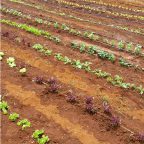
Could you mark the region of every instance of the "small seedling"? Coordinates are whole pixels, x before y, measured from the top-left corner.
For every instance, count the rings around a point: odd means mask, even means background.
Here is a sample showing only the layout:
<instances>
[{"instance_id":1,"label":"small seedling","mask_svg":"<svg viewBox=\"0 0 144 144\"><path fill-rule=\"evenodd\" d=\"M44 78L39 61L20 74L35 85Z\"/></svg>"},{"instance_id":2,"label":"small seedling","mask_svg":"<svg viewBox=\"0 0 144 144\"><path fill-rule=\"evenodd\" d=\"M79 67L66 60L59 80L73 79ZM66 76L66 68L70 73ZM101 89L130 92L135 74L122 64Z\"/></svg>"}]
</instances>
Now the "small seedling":
<instances>
[{"instance_id":1,"label":"small seedling","mask_svg":"<svg viewBox=\"0 0 144 144\"><path fill-rule=\"evenodd\" d=\"M0 61L1 61L4 55L4 52L0 52Z\"/></svg>"},{"instance_id":2,"label":"small seedling","mask_svg":"<svg viewBox=\"0 0 144 144\"><path fill-rule=\"evenodd\" d=\"M111 108L111 107L107 101L103 101L104 113L109 114L107 115L112 115Z\"/></svg>"},{"instance_id":3,"label":"small seedling","mask_svg":"<svg viewBox=\"0 0 144 144\"><path fill-rule=\"evenodd\" d=\"M22 76L25 76L27 71L27 69L26 68L22 68L18 71L20 72Z\"/></svg>"},{"instance_id":4,"label":"small seedling","mask_svg":"<svg viewBox=\"0 0 144 144\"><path fill-rule=\"evenodd\" d=\"M13 68L14 67L16 67L15 60L15 58L13 57L9 57L8 59L7 57L7 62L9 66Z\"/></svg>"}]
</instances>

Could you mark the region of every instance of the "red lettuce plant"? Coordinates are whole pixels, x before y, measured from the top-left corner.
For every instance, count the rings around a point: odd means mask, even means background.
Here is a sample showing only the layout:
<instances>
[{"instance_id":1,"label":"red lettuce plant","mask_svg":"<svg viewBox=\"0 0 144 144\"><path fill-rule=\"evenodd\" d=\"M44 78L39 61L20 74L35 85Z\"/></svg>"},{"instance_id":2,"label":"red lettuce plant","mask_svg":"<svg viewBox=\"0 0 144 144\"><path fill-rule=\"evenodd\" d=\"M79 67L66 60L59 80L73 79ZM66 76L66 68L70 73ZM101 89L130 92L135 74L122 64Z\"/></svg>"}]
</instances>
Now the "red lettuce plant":
<instances>
[{"instance_id":1,"label":"red lettuce plant","mask_svg":"<svg viewBox=\"0 0 144 144\"><path fill-rule=\"evenodd\" d=\"M60 85L56 84L58 83L53 83L52 85L51 83L48 89L48 92L53 93L58 93L59 88L60 90Z\"/></svg>"},{"instance_id":2,"label":"red lettuce plant","mask_svg":"<svg viewBox=\"0 0 144 144\"><path fill-rule=\"evenodd\" d=\"M93 99L94 101L93 97L88 96L87 98L86 96L85 103L88 104L93 104Z\"/></svg>"},{"instance_id":3,"label":"red lettuce plant","mask_svg":"<svg viewBox=\"0 0 144 144\"><path fill-rule=\"evenodd\" d=\"M120 127L121 122L120 118L116 116L112 116L111 121L111 127L115 129L116 128Z\"/></svg>"},{"instance_id":4,"label":"red lettuce plant","mask_svg":"<svg viewBox=\"0 0 144 144\"><path fill-rule=\"evenodd\" d=\"M103 101L104 113L109 114L107 115L112 115L111 108L111 107L107 101Z\"/></svg>"},{"instance_id":5,"label":"red lettuce plant","mask_svg":"<svg viewBox=\"0 0 144 144\"><path fill-rule=\"evenodd\" d=\"M132 135L132 139L133 141L137 141L143 144L144 142L144 133L137 133Z\"/></svg>"},{"instance_id":6,"label":"red lettuce plant","mask_svg":"<svg viewBox=\"0 0 144 144\"><path fill-rule=\"evenodd\" d=\"M66 95L66 100L71 103L76 103L77 102L77 98L73 92L72 90L69 90Z\"/></svg>"},{"instance_id":7,"label":"red lettuce plant","mask_svg":"<svg viewBox=\"0 0 144 144\"><path fill-rule=\"evenodd\" d=\"M85 106L86 111L90 114L95 114L97 112L96 109L93 104L89 103L91 104L86 104L86 108Z\"/></svg>"},{"instance_id":8,"label":"red lettuce plant","mask_svg":"<svg viewBox=\"0 0 144 144\"><path fill-rule=\"evenodd\" d=\"M85 106L86 111L90 114L95 114L96 112L96 108L94 106L93 101L93 97L86 97L85 102L86 105Z\"/></svg>"}]
</instances>

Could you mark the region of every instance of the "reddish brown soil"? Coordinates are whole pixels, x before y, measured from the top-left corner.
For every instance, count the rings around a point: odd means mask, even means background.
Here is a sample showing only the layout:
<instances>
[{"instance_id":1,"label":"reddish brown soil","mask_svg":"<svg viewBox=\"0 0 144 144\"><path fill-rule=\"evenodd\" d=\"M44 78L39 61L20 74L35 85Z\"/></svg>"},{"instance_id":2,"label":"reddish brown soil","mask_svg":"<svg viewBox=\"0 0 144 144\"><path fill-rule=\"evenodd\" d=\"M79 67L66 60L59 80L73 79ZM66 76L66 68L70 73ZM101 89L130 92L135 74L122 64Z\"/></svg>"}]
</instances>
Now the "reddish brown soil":
<instances>
[{"instance_id":1,"label":"reddish brown soil","mask_svg":"<svg viewBox=\"0 0 144 144\"><path fill-rule=\"evenodd\" d=\"M53 58L53 56L47 57L31 48L33 44L40 43L52 49L54 53L60 53L74 59L79 59L82 61L90 61L93 63L92 67L104 70L114 75L120 75L128 82L134 83L138 85L144 85L143 72L129 68L122 68L117 62L113 64L110 62L102 60L97 57L87 55L71 49L68 43L72 40L83 41L89 44L97 44L106 50L109 51L108 47L100 43L94 43L86 39L71 35L62 31L57 31L51 27L49 28L44 25L39 25L29 20L22 19L6 14L2 14L2 18L6 18L19 23L25 23L41 29L50 31L50 33L61 37L63 41L61 44L57 45L53 42L46 39L41 36L37 37L31 34L17 28L2 24L2 38L1 42L2 46L2 51L4 51L5 55L2 61L2 98L7 101L10 107L9 113L16 112L20 114L20 118L27 118L32 123L32 127L28 128L23 131L16 124L9 121L8 119L8 115L2 115L2 143L7 144L22 144L35 143L31 136L33 131L37 129L44 129L46 134L51 138L50 144L139 144L139 142L132 141L130 137L131 132L143 132L144 128L144 104L143 97L135 91L127 90L114 86L113 86L104 79L98 78L94 75L81 70L77 70L69 65L65 65ZM42 12L35 9L11 2L4 1L1 3L11 8L16 8L35 17L40 15L46 20L49 16L62 23L68 22L77 28L87 29L84 22L75 21L71 19L66 20L62 17ZM31 81L35 76L42 76L47 79L53 76L57 78L58 82L61 86L61 88L58 93L54 94L49 93L47 94L44 93L46 86L37 84ZM99 30L101 35L106 35L113 37L111 33L105 34L104 30L118 33L119 36L132 41L142 43L143 36L133 34L129 35L129 32L125 32L107 27L91 25L90 23L88 29ZM108 96L112 109L112 113L120 117L122 121L121 126L116 130L109 128L111 116L104 114L102 104L102 97ZM92 19L99 18L104 21L116 23L121 21L121 24L129 25L131 21L125 20L114 20L110 17L95 16L91 14L80 13L81 10L72 13L82 18L91 16ZM98 114L91 115L86 112L84 103L86 96L94 96L94 104L98 110ZM138 58L123 52L119 53L119 51L113 50L112 52L117 54L118 56L122 54L125 58L129 58L131 61L144 66L142 58ZM65 95L68 90L73 90L78 99L78 103L72 104L67 102ZM35 1L31 0L28 2L39 4L45 8L52 9L55 3L49 2L47 4L41 1ZM6 58L11 57L15 57L17 66L16 68L10 68L6 63ZM22 66L27 68L28 72L26 76L21 76L18 70ZM68 8L61 7L60 10L66 13L71 13L72 11ZM129 27L135 27L134 24L143 27L140 22L133 22ZM114 7L112 10L116 10Z\"/></svg>"}]
</instances>

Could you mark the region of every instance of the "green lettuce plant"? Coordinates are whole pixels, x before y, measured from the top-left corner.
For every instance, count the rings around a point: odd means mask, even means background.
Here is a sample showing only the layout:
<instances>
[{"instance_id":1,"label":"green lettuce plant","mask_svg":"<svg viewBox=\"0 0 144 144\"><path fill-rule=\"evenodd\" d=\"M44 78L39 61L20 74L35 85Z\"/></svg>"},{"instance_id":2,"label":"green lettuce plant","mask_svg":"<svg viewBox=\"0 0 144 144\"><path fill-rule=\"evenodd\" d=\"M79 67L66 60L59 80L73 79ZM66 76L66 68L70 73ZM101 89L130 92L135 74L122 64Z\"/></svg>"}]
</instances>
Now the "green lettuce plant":
<instances>
[{"instance_id":1,"label":"green lettuce plant","mask_svg":"<svg viewBox=\"0 0 144 144\"><path fill-rule=\"evenodd\" d=\"M0 61L1 61L4 55L4 52L0 51Z\"/></svg>"},{"instance_id":2,"label":"green lettuce plant","mask_svg":"<svg viewBox=\"0 0 144 144\"><path fill-rule=\"evenodd\" d=\"M2 101L0 103L0 109L3 113L4 114L6 115L8 112L9 107L7 103L8 102Z\"/></svg>"},{"instance_id":3,"label":"green lettuce plant","mask_svg":"<svg viewBox=\"0 0 144 144\"><path fill-rule=\"evenodd\" d=\"M26 119L24 119L17 122L18 127L19 126L22 126L22 130L23 130L28 127L31 127L31 123Z\"/></svg>"},{"instance_id":4,"label":"green lettuce plant","mask_svg":"<svg viewBox=\"0 0 144 144\"><path fill-rule=\"evenodd\" d=\"M16 67L15 60L15 58L13 57L9 57L8 59L7 57L7 62L9 66L13 68L14 67Z\"/></svg>"},{"instance_id":5,"label":"green lettuce plant","mask_svg":"<svg viewBox=\"0 0 144 144\"><path fill-rule=\"evenodd\" d=\"M9 120L13 122L14 122L19 118L19 114L15 113L13 113L9 115Z\"/></svg>"}]
</instances>

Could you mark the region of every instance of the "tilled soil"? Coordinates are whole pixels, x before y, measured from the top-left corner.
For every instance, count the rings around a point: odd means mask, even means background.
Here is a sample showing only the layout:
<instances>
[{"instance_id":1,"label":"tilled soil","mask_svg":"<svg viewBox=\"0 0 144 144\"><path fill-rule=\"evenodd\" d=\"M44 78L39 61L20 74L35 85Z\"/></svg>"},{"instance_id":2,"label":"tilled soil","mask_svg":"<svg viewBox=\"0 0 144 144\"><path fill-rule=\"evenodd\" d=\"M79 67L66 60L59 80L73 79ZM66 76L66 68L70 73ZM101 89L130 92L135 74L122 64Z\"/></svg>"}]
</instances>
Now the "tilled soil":
<instances>
[{"instance_id":1,"label":"tilled soil","mask_svg":"<svg viewBox=\"0 0 144 144\"><path fill-rule=\"evenodd\" d=\"M47 57L32 49L33 44L40 43L52 49L54 53L61 53L64 55L74 59L79 59L82 61L89 61L93 63L92 68L99 68L112 74L113 76L117 74L122 76L127 82L144 85L144 72L130 68L121 67L118 63L112 63L87 54L81 53L76 50L71 50L69 43L73 40L81 41L90 44L96 44L100 46L106 51L110 51L108 47L100 43L96 43L89 40L56 30L52 27L48 27L43 24L39 25L29 20L2 13L2 18L8 19L20 23L24 23L48 31L52 34L62 38L62 44L56 44L41 36L38 37L19 29L3 24L1 33L2 35L1 48L5 55L1 62L2 72L2 99L8 102L10 107L9 112L16 112L20 114L20 119L26 118L31 122L32 126L23 131L16 123L8 121L8 115L2 115L2 144L21 144L36 143L31 136L35 129L44 129L46 134L50 139L50 144L139 144L139 142L134 141L130 136L132 133L143 132L144 128L144 105L143 96L132 90L119 88L120 87L113 86L104 79L99 78L94 75L84 71L75 69L69 65L65 65L58 61L52 56ZM16 3L12 2L8 2L4 0L2 3L6 6L12 8L16 8L28 14L30 13L33 17L40 16L45 19L50 17L62 23L68 22L77 28L86 28L96 30L98 30L101 35L107 35L111 37L117 33L119 36L131 41L143 43L143 36L132 33L126 31L118 30L104 26L98 26L91 24L86 25L86 23L65 18L57 15L45 13L39 10ZM115 24L118 22L122 24L128 25L132 28L135 28L135 24L138 26L143 27L140 21L134 21L132 22L125 19L118 18L116 22L112 17L107 18L106 16L88 14L84 11L69 8L62 5L59 9L66 13L70 13L74 10L73 14L83 18L91 16L91 19L99 18L103 21ZM33 78L38 76L42 76L46 80L52 77L56 78L61 87L58 93L44 93L48 86L44 84L40 85L33 82ZM108 97L112 108L112 114L120 117L121 121L121 126L116 129L112 129L110 125L111 116L104 113L102 102L102 97ZM94 104L97 109L97 113L93 115L89 114L85 111L85 100L87 96L94 96ZM110 50L118 56L122 55L129 60L142 66L144 66L143 59L142 57L136 57L127 53L114 50ZM29 3L38 4L49 10L54 8L56 3L51 1L47 3L41 1L36 1L30 0ZM69 90L73 91L77 97L78 102L74 104L67 102L66 98L66 94ZM9 57L15 57L17 68L10 68L6 63L6 59ZM28 72L27 72L26 76L21 76L19 72L19 67L26 67ZM107 31L113 32L113 34L105 33L103 29ZM133 13L128 11L124 11L132 15ZM81 4L86 4L88 3L80 1ZM123 11L119 9L116 11L120 12ZM111 8L111 10L116 10L116 8Z\"/></svg>"}]
</instances>

